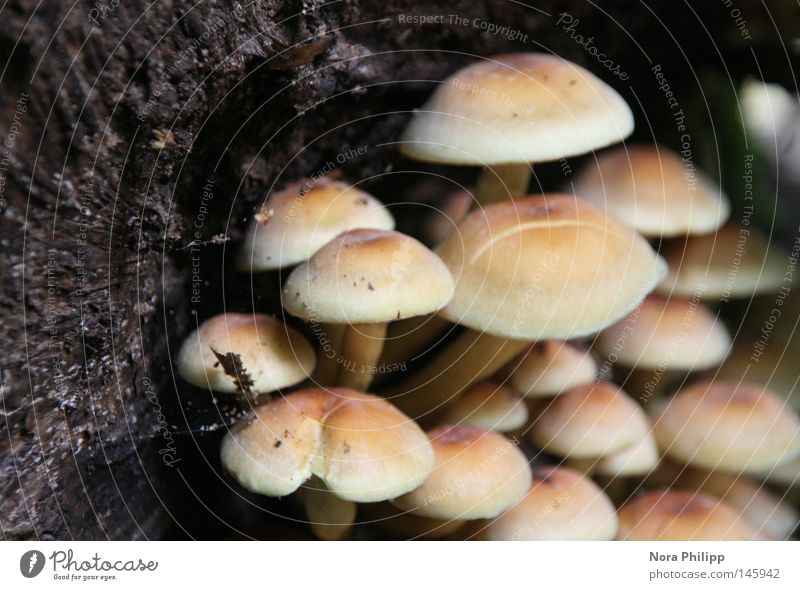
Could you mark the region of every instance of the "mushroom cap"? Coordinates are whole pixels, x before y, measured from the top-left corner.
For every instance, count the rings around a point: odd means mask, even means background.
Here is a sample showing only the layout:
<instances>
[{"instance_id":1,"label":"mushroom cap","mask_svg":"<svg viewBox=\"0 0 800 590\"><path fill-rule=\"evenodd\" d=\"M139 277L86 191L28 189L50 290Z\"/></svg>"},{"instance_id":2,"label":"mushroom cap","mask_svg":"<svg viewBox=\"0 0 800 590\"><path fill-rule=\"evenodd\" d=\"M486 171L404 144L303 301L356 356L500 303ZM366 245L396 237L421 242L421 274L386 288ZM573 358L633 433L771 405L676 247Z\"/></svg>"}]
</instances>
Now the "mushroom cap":
<instances>
[{"instance_id":1,"label":"mushroom cap","mask_svg":"<svg viewBox=\"0 0 800 590\"><path fill-rule=\"evenodd\" d=\"M369 228L385 230L394 230L394 219L382 203L366 192L340 181L306 179L290 185L281 191L271 193L258 215L251 221L237 259L237 268L244 271L259 271L274 270L294 265L306 260L331 240L342 232L357 228Z\"/></svg>"},{"instance_id":2,"label":"mushroom cap","mask_svg":"<svg viewBox=\"0 0 800 590\"><path fill-rule=\"evenodd\" d=\"M800 520L800 513L788 502L784 501L758 481L725 473L690 469L684 471L677 485L684 489L700 490L723 500L732 507L738 510L756 531L780 539L788 539Z\"/></svg>"},{"instance_id":3,"label":"mushroom cap","mask_svg":"<svg viewBox=\"0 0 800 590\"><path fill-rule=\"evenodd\" d=\"M598 458L593 466L593 473L613 477L622 477L643 476L654 470L659 464L660 457L655 439L649 432L648 435L632 445L610 454Z\"/></svg>"},{"instance_id":4,"label":"mushroom cap","mask_svg":"<svg viewBox=\"0 0 800 590\"><path fill-rule=\"evenodd\" d=\"M185 380L196 386L226 393L240 393L247 376L252 381L251 390L255 393L267 393L297 384L309 376L315 367L316 359L314 350L302 334L275 318L262 314L224 313L208 319L186 339L179 352L176 363L178 372ZM228 374L214 352L223 355L234 353L238 356L245 374Z\"/></svg>"},{"instance_id":5,"label":"mushroom cap","mask_svg":"<svg viewBox=\"0 0 800 590\"><path fill-rule=\"evenodd\" d=\"M396 497L417 487L426 479L434 464L434 454L428 439L418 425L382 398L345 388L324 389L308 388L288 395L257 408L253 421L228 433L222 442L221 455L223 466L244 487L253 492L269 496L284 496L293 492L312 476L317 476L333 494L343 499L358 502L376 502Z\"/></svg>"},{"instance_id":6,"label":"mushroom cap","mask_svg":"<svg viewBox=\"0 0 800 590\"><path fill-rule=\"evenodd\" d=\"M726 358L731 346L731 338L725 326L709 308L695 301L673 297L668 299L659 296L649 295L640 306L625 318L600 333L595 341L595 346L600 353L608 357L614 356L620 365L645 369L680 370L701 370L718 365Z\"/></svg>"},{"instance_id":7,"label":"mushroom cap","mask_svg":"<svg viewBox=\"0 0 800 590\"><path fill-rule=\"evenodd\" d=\"M392 231L357 229L342 234L328 243L307 261L293 270L283 288L283 306L291 314L306 320L333 323L373 323L384 322L431 313L440 309L450 301L454 290L453 280L447 267L432 251L410 236Z\"/></svg>"},{"instance_id":8,"label":"mushroom cap","mask_svg":"<svg viewBox=\"0 0 800 590\"><path fill-rule=\"evenodd\" d=\"M400 509L410 511L417 516L439 519L471 520L495 517L512 506L524 496L531 484L531 472L526 457L513 443L500 434L471 426L442 426L427 432L435 453L435 467L426 481L419 487L392 502Z\"/></svg>"},{"instance_id":9,"label":"mushroom cap","mask_svg":"<svg viewBox=\"0 0 800 590\"><path fill-rule=\"evenodd\" d=\"M646 241L590 204L570 196L551 194L494 203L471 213L437 251L456 280L455 296L442 312L446 318L474 329L505 337L536 340L580 337L599 331L629 313L664 276L665 266Z\"/></svg>"},{"instance_id":10,"label":"mushroom cap","mask_svg":"<svg viewBox=\"0 0 800 590\"><path fill-rule=\"evenodd\" d=\"M572 185L576 195L593 203L646 237L664 237L713 232L727 220L730 213L730 203L720 188L693 166L689 168L678 155L662 146L638 145L617 148L599 155L595 162L589 162L578 174Z\"/></svg>"},{"instance_id":11,"label":"mushroom cap","mask_svg":"<svg viewBox=\"0 0 800 590\"><path fill-rule=\"evenodd\" d=\"M698 540L720 541L751 540L755 533L733 508L724 502L706 493L663 490L649 492L623 506L618 513L620 527L617 539L635 541L681 541Z\"/></svg>"},{"instance_id":12,"label":"mushroom cap","mask_svg":"<svg viewBox=\"0 0 800 590\"><path fill-rule=\"evenodd\" d=\"M442 418L445 423L469 425L488 430L499 432L509 432L521 427L526 423L528 416L528 407L513 388L488 380L476 384L454 398L449 402Z\"/></svg>"},{"instance_id":13,"label":"mushroom cap","mask_svg":"<svg viewBox=\"0 0 800 590\"><path fill-rule=\"evenodd\" d=\"M533 469L533 482L526 496L519 502L488 525L483 534L489 540L502 541L613 540L617 534L618 524L615 508L610 500L596 483L576 471L565 467L544 466Z\"/></svg>"},{"instance_id":14,"label":"mushroom cap","mask_svg":"<svg viewBox=\"0 0 800 590\"><path fill-rule=\"evenodd\" d=\"M508 382L518 391L528 398L551 397L578 386L592 383L598 375L598 366L592 353L567 342L555 340L535 342L518 362L513 364L513 371Z\"/></svg>"},{"instance_id":15,"label":"mushroom cap","mask_svg":"<svg viewBox=\"0 0 800 590\"><path fill-rule=\"evenodd\" d=\"M621 141L633 131L634 121L629 107L616 91L584 68L556 56L540 53L516 53L491 57L463 68L444 81L411 120L402 137L401 153L414 159L448 164L483 165L551 161L588 152Z\"/></svg>"},{"instance_id":16,"label":"mushroom cap","mask_svg":"<svg viewBox=\"0 0 800 590\"><path fill-rule=\"evenodd\" d=\"M738 472L758 472L800 455L800 419L786 406L785 402L769 390L755 384L718 381L696 383L682 390L671 399L654 405L654 431L659 447L670 457L686 464L711 469Z\"/></svg>"},{"instance_id":17,"label":"mushroom cap","mask_svg":"<svg viewBox=\"0 0 800 590\"><path fill-rule=\"evenodd\" d=\"M610 383L600 382L578 387L551 399L531 426L531 439L542 448L563 457L584 458L598 457L619 451L637 443L647 436L650 430L647 418L640 406L623 391Z\"/></svg>"},{"instance_id":18,"label":"mushroom cap","mask_svg":"<svg viewBox=\"0 0 800 590\"><path fill-rule=\"evenodd\" d=\"M771 242L752 225L745 227L735 223L729 223L712 234L672 240L663 244L661 250L668 263L668 274L656 289L660 293L690 298L697 297L704 299L733 298L744 298L763 293L775 292L782 286L789 286L792 282L787 280L787 253L773 241Z\"/></svg>"}]
</instances>

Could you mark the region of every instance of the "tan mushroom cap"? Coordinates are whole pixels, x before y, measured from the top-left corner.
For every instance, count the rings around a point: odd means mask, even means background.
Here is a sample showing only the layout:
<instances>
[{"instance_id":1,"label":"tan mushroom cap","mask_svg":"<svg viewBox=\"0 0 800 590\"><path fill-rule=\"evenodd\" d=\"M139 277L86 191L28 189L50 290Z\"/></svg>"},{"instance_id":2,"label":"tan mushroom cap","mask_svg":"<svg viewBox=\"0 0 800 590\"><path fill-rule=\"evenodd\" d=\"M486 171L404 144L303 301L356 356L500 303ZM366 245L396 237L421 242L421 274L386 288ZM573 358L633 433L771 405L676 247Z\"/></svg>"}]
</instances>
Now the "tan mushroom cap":
<instances>
[{"instance_id":1,"label":"tan mushroom cap","mask_svg":"<svg viewBox=\"0 0 800 590\"><path fill-rule=\"evenodd\" d=\"M239 393L248 379L253 382L250 387L253 393L269 393L301 382L313 371L316 360L314 350L302 334L272 317L261 314L227 313L209 318L183 342L176 362L178 373L187 381L196 386L226 393ZM227 374L224 365L213 352L223 355L237 354L245 374Z\"/></svg>"},{"instance_id":2,"label":"tan mushroom cap","mask_svg":"<svg viewBox=\"0 0 800 590\"><path fill-rule=\"evenodd\" d=\"M406 156L420 160L459 165L484 165L550 161L581 154L621 141L632 132L634 125L632 113L622 97L609 86L584 68L558 57L541 53L517 53L491 57L463 68L444 81L415 115L403 134L401 150Z\"/></svg>"},{"instance_id":3,"label":"tan mushroom cap","mask_svg":"<svg viewBox=\"0 0 800 590\"><path fill-rule=\"evenodd\" d=\"M573 183L575 194L593 203L646 237L664 237L711 233L726 221L730 213L730 206L727 198L713 182L693 167L689 168L678 155L662 146L639 145L621 147L601 154L596 161L588 163L579 173Z\"/></svg>"},{"instance_id":4,"label":"tan mushroom cap","mask_svg":"<svg viewBox=\"0 0 800 590\"><path fill-rule=\"evenodd\" d=\"M659 464L660 456L655 439L649 432L648 435L632 445L615 452L598 458L593 468L594 473L611 477L622 477L643 476L656 469Z\"/></svg>"},{"instance_id":5,"label":"tan mushroom cap","mask_svg":"<svg viewBox=\"0 0 800 590\"><path fill-rule=\"evenodd\" d=\"M393 502L399 509L411 511L413 515L438 519L470 520L495 517L515 504L525 495L531 484L531 472L526 457L513 443L500 434L470 426L442 426L427 432L437 460L434 469L424 484Z\"/></svg>"},{"instance_id":6,"label":"tan mushroom cap","mask_svg":"<svg viewBox=\"0 0 800 590\"><path fill-rule=\"evenodd\" d=\"M533 470L533 483L526 497L489 524L483 534L489 540L503 541L582 540L613 540L617 534L618 522L615 509L611 501L592 480L571 469L560 467L545 466Z\"/></svg>"},{"instance_id":7,"label":"tan mushroom cap","mask_svg":"<svg viewBox=\"0 0 800 590\"><path fill-rule=\"evenodd\" d=\"M309 388L291 394L257 408L253 422L227 433L222 443L221 454L223 466L243 486L253 492L269 496L285 496L295 491L312 476L317 476L333 494L343 499L358 502L373 502L394 498L419 486L427 477L434 465L434 452L424 432L410 419L382 398L344 388L325 389Z\"/></svg>"},{"instance_id":8,"label":"tan mushroom cap","mask_svg":"<svg viewBox=\"0 0 800 590\"><path fill-rule=\"evenodd\" d=\"M618 539L632 541L682 541L695 540L723 541L750 540L756 534L734 508L714 497L701 492L692 492L659 490L650 492L628 503L619 510L619 527Z\"/></svg>"},{"instance_id":9,"label":"tan mushroom cap","mask_svg":"<svg viewBox=\"0 0 800 590\"><path fill-rule=\"evenodd\" d=\"M382 203L364 191L340 181L308 179L291 184L282 191L272 193L259 214L254 217L249 226L237 260L237 268L246 271L274 270L294 265L306 260L331 240L342 232L357 228L369 228L385 230L394 230L394 219Z\"/></svg>"},{"instance_id":10,"label":"tan mushroom cap","mask_svg":"<svg viewBox=\"0 0 800 590\"><path fill-rule=\"evenodd\" d=\"M619 451L641 441L650 430L647 418L640 406L623 391L610 383L596 383L578 387L550 400L531 426L531 437L534 443L551 453L576 459L598 457Z\"/></svg>"},{"instance_id":11,"label":"tan mushroom cap","mask_svg":"<svg viewBox=\"0 0 800 590\"><path fill-rule=\"evenodd\" d=\"M506 337L536 340L580 337L599 331L629 313L661 279L665 271L664 264L642 237L608 217L592 205L570 196L551 194L494 203L471 213L460 225L458 230L437 251L456 279L455 296L441 313L448 319L475 329Z\"/></svg>"},{"instance_id":12,"label":"tan mushroom cap","mask_svg":"<svg viewBox=\"0 0 800 590\"><path fill-rule=\"evenodd\" d=\"M710 309L698 302L674 297L668 299L659 296L649 295L640 306L625 318L600 333L595 341L595 348L606 357L613 357L618 364L629 367L669 370L700 370L719 365L725 358L730 350L731 338L725 326Z\"/></svg>"},{"instance_id":13,"label":"tan mushroom cap","mask_svg":"<svg viewBox=\"0 0 800 590\"><path fill-rule=\"evenodd\" d=\"M440 309L450 301L454 289L453 280L448 269L436 255L415 239L398 232L358 229L342 234L330 242L292 272L283 288L283 306L291 314L307 320L335 323L378 323L431 313Z\"/></svg>"},{"instance_id":14,"label":"tan mushroom cap","mask_svg":"<svg viewBox=\"0 0 800 590\"><path fill-rule=\"evenodd\" d=\"M490 380L477 383L450 401L442 417L443 421L448 424L459 424L475 426L484 429L499 432L509 432L521 427L526 423L528 416L528 407L516 392L509 387Z\"/></svg>"},{"instance_id":15,"label":"tan mushroom cap","mask_svg":"<svg viewBox=\"0 0 800 590\"><path fill-rule=\"evenodd\" d=\"M746 227L731 222L719 229L716 233L673 240L663 245L661 251L667 261L669 269L667 276L658 288L657 292L690 298L697 297L705 299L729 298L745 298L757 294L773 292L784 286L789 286L791 281L787 282L787 254L776 242L772 242L752 225Z\"/></svg>"},{"instance_id":16,"label":"tan mushroom cap","mask_svg":"<svg viewBox=\"0 0 800 590\"><path fill-rule=\"evenodd\" d=\"M774 393L758 385L719 381L697 383L682 390L670 400L654 405L655 436L660 448L672 459L703 468L737 472L758 472L800 455L800 419Z\"/></svg>"},{"instance_id":17,"label":"tan mushroom cap","mask_svg":"<svg viewBox=\"0 0 800 590\"><path fill-rule=\"evenodd\" d=\"M684 489L701 490L723 500L738 511L756 531L778 539L786 539L793 531L800 520L800 513L788 502L784 501L758 481L729 474L688 469L681 475L678 486Z\"/></svg>"},{"instance_id":18,"label":"tan mushroom cap","mask_svg":"<svg viewBox=\"0 0 800 590\"><path fill-rule=\"evenodd\" d=\"M592 353L567 342L555 340L535 342L518 363L514 363L509 382L518 391L528 398L551 397L573 388L592 383L598 375L598 366Z\"/></svg>"}]
</instances>

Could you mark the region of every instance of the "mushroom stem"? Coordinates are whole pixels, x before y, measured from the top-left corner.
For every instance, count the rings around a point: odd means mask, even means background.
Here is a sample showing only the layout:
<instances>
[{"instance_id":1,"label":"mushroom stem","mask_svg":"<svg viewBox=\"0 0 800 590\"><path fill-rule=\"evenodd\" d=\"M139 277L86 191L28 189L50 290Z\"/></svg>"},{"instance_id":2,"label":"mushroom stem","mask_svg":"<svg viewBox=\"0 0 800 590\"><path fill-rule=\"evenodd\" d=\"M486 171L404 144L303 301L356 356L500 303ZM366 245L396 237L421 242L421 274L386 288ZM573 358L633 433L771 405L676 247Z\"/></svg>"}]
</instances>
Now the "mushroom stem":
<instances>
[{"instance_id":1,"label":"mushroom stem","mask_svg":"<svg viewBox=\"0 0 800 590\"><path fill-rule=\"evenodd\" d=\"M378 362L383 348L388 323L380 322L378 323L357 323L346 326L342 346L342 361L338 376L339 385L362 391L367 389L377 371Z\"/></svg>"},{"instance_id":2,"label":"mushroom stem","mask_svg":"<svg viewBox=\"0 0 800 590\"><path fill-rule=\"evenodd\" d=\"M442 334L450 323L439 315L432 315L418 316L394 322L388 327L386 340L381 357L381 363L386 366L393 366L410 360L418 353L431 346Z\"/></svg>"},{"instance_id":3,"label":"mushroom stem","mask_svg":"<svg viewBox=\"0 0 800 590\"><path fill-rule=\"evenodd\" d=\"M356 506L353 502L342 499L330 492L318 478L314 477L307 482L301 489L301 500L311 529L314 535L322 540L341 540L347 537L356 517Z\"/></svg>"},{"instance_id":4,"label":"mushroom stem","mask_svg":"<svg viewBox=\"0 0 800 590\"><path fill-rule=\"evenodd\" d=\"M312 376L315 383L322 386L334 385L336 381L339 370L339 357L342 353L342 346L346 330L346 324L338 324L326 323L322 325L327 342L323 346L318 355L318 360L316 369ZM324 347L330 345L330 350Z\"/></svg>"},{"instance_id":5,"label":"mushroom stem","mask_svg":"<svg viewBox=\"0 0 800 590\"><path fill-rule=\"evenodd\" d=\"M523 195L527 193L533 166L526 163L522 164L508 164L488 166L483 169L478 180L476 190L476 200L478 204L484 205L492 202L506 200L518 195Z\"/></svg>"},{"instance_id":6,"label":"mushroom stem","mask_svg":"<svg viewBox=\"0 0 800 590\"><path fill-rule=\"evenodd\" d=\"M528 346L529 342L525 340L513 340L495 336L484 332L465 330L427 365L423 367L405 382L389 391L394 396L391 401L402 411L413 418L418 418L436 410L450 398L461 392L475 382L491 376Z\"/></svg>"}]
</instances>

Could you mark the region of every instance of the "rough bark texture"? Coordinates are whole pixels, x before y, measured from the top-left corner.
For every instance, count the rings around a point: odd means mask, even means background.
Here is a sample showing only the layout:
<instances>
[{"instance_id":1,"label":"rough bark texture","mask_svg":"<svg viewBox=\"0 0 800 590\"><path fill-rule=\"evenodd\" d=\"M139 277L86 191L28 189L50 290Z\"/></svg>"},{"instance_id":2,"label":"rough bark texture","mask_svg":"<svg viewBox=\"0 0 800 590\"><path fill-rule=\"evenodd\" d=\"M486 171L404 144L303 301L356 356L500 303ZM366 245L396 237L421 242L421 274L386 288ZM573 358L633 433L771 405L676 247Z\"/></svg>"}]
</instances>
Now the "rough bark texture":
<instances>
[{"instance_id":1,"label":"rough bark texture","mask_svg":"<svg viewBox=\"0 0 800 590\"><path fill-rule=\"evenodd\" d=\"M138 2L9 0L2 10L0 120L3 184L0 239L1 307L0 522L4 538L123 539L173 536L220 537L255 520L261 528L280 503L258 504L257 517L244 516L256 501L232 492L218 470L216 455L219 433L202 434L220 420L214 409L172 374L170 353L199 320L224 309L278 311L275 277L242 278L226 265L247 220L271 186L317 171L348 150L367 149L336 168L346 179L372 178L366 187L387 200L405 200L406 179L379 175L404 166L391 146L407 117L439 80L478 55L545 48L585 65L616 85L638 112L640 139L678 143L668 110L649 68L659 62L688 107L696 103L703 69L728 67L733 80L757 69L750 50L760 57L767 76L790 79L776 26L793 26L791 17L774 26L761 12L761 3L742 4L755 39L745 43L724 6L705 7L702 16L674 3L604 2L602 11L585 2L534 2L535 8L504 1L421 2L414 0L312 2L271 0L239 3L221 0ZM629 82L615 80L555 22L563 10L581 21L577 29L630 73ZM513 27L529 37L515 40L466 24L402 24L397 15L455 15ZM278 525L255 536L291 536ZM171 427L198 430L194 435L171 434ZM703 110L691 124L702 126Z\"/></svg>"}]
</instances>

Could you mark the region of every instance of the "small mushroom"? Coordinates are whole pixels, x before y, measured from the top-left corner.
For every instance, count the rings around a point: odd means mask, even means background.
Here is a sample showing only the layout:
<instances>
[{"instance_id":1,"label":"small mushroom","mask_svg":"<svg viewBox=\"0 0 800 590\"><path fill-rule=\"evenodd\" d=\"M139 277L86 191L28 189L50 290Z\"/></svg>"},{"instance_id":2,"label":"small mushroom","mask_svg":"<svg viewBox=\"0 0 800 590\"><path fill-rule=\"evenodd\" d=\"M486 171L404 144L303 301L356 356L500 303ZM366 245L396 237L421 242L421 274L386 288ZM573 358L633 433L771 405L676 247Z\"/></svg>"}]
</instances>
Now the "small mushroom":
<instances>
[{"instance_id":1,"label":"small mushroom","mask_svg":"<svg viewBox=\"0 0 800 590\"><path fill-rule=\"evenodd\" d=\"M628 314L663 277L665 265L645 240L589 204L570 196L551 194L495 203L473 212L464 220L455 234L436 250L457 281L454 297L441 313L445 318L470 328L404 383L391 391L410 395L398 398L397 404L413 417L422 415L474 382L490 376L527 347L532 340L578 338L600 331Z\"/></svg>"},{"instance_id":2,"label":"small mushroom","mask_svg":"<svg viewBox=\"0 0 800 590\"><path fill-rule=\"evenodd\" d=\"M594 464L591 471L595 474L613 478L626 477L639 477L647 475L659 465L660 456L657 445L652 433L648 432L645 436L633 444L611 453L599 457Z\"/></svg>"},{"instance_id":3,"label":"small mushroom","mask_svg":"<svg viewBox=\"0 0 800 590\"><path fill-rule=\"evenodd\" d=\"M711 234L671 240L662 245L661 252L667 261L669 269L667 276L658 287L657 292L666 295L713 300L751 297L758 294L774 292L783 286L791 286L791 275L787 275L788 254L775 241L771 241L752 225L746 227L736 223L730 223Z\"/></svg>"},{"instance_id":4,"label":"small mushroom","mask_svg":"<svg viewBox=\"0 0 800 590\"><path fill-rule=\"evenodd\" d=\"M291 314L308 321L338 324L346 324L338 382L347 387L367 388L375 373L385 338L387 325L391 321L435 312L448 303L453 293L453 280L448 269L438 257L415 239L398 232L362 229L345 232L330 242L292 272L283 288L282 299L284 308Z\"/></svg>"},{"instance_id":5,"label":"small mushroom","mask_svg":"<svg viewBox=\"0 0 800 590\"><path fill-rule=\"evenodd\" d=\"M648 492L619 509L619 540L638 541L738 541L751 540L756 536L755 532L733 507L713 496L700 492L659 490Z\"/></svg>"},{"instance_id":6,"label":"small mushroom","mask_svg":"<svg viewBox=\"0 0 800 590\"><path fill-rule=\"evenodd\" d=\"M196 386L224 393L245 393L260 394L273 392L296 384L307 378L315 366L315 352L303 335L275 318L261 314L225 313L210 318L188 337L181 347L176 363L178 372L185 380Z\"/></svg>"},{"instance_id":7,"label":"small mushroom","mask_svg":"<svg viewBox=\"0 0 800 590\"><path fill-rule=\"evenodd\" d=\"M220 448L223 467L245 488L255 493L276 497L291 495L306 483L311 488L303 492L307 513L326 538L346 532L355 512L349 502L375 502L392 499L416 488L426 480L434 465L434 453L425 433L412 421L382 398L344 388L325 389L309 387L258 407L251 422L235 428L226 435ZM323 494L332 494L334 498L326 499Z\"/></svg>"},{"instance_id":8,"label":"small mushroom","mask_svg":"<svg viewBox=\"0 0 800 590\"><path fill-rule=\"evenodd\" d=\"M576 195L602 208L626 225L648 238L672 237L693 234L706 234L714 231L727 220L731 210L728 199L719 187L697 169L688 170L681 157L663 146L653 145L626 145L601 154L582 169L572 183Z\"/></svg>"},{"instance_id":9,"label":"small mushroom","mask_svg":"<svg viewBox=\"0 0 800 590\"><path fill-rule=\"evenodd\" d=\"M435 467L426 481L419 487L393 501L395 506L416 516L448 520L471 520L495 517L515 504L527 493L531 483L531 472L526 458L516 446L501 434L470 426L441 426L427 432L435 454Z\"/></svg>"},{"instance_id":10,"label":"small mushroom","mask_svg":"<svg viewBox=\"0 0 800 590\"><path fill-rule=\"evenodd\" d=\"M532 168L530 163L553 161L589 152L621 141L633 131L634 121L630 109L619 94L589 71L562 58L548 54L531 52L493 56L459 70L441 84L421 109L417 111L402 136L400 149L404 155L419 160L444 164L482 166L484 170L478 182L477 199L481 204L527 193Z\"/></svg>"},{"instance_id":11,"label":"small mushroom","mask_svg":"<svg viewBox=\"0 0 800 590\"><path fill-rule=\"evenodd\" d=\"M547 541L614 540L618 531L618 521L615 509L611 501L593 481L577 472L563 467L544 466L533 470L533 484L524 498L489 524L482 534L487 540L504 541Z\"/></svg>"},{"instance_id":12,"label":"small mushroom","mask_svg":"<svg viewBox=\"0 0 800 590\"><path fill-rule=\"evenodd\" d=\"M737 473L757 473L774 467L780 463L800 456L800 419L780 398L770 391L754 384L718 381L696 383L682 390L669 400L653 405L654 434L660 449L669 457L688 465Z\"/></svg>"},{"instance_id":13,"label":"small mushroom","mask_svg":"<svg viewBox=\"0 0 800 590\"><path fill-rule=\"evenodd\" d=\"M597 383L573 389L550 400L531 425L531 437L534 443L547 451L563 457L579 459L600 457L623 450L637 444L649 435L650 425L641 407L623 391L610 383Z\"/></svg>"},{"instance_id":14,"label":"small mushroom","mask_svg":"<svg viewBox=\"0 0 800 590\"><path fill-rule=\"evenodd\" d=\"M474 385L464 392L460 394L449 403L442 417L443 422L456 425L460 424L469 425L498 432L511 432L523 426L528 418L528 407L516 392L509 387L491 380L487 380Z\"/></svg>"},{"instance_id":15,"label":"small mushroom","mask_svg":"<svg viewBox=\"0 0 800 590\"><path fill-rule=\"evenodd\" d=\"M545 340L533 344L518 362L512 363L513 370L509 380L512 387L528 398L552 397L579 386L591 384L597 378L598 372L597 362L591 352L580 348L569 342L554 340Z\"/></svg>"}]
</instances>

